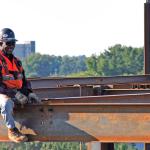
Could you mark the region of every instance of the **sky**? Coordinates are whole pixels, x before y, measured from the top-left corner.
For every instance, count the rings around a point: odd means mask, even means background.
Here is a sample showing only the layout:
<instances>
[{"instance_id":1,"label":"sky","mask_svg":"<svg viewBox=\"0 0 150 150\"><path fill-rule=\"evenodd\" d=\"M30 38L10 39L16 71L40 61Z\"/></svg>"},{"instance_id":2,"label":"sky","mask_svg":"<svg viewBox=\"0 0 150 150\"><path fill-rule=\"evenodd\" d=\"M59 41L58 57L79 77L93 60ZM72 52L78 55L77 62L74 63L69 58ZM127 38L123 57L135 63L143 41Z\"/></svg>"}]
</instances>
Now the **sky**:
<instances>
[{"instance_id":1,"label":"sky","mask_svg":"<svg viewBox=\"0 0 150 150\"><path fill-rule=\"evenodd\" d=\"M128 46L137 47L144 47L144 4L147 0L0 0L1 4L0 23L0 28L4 28L7 27L13 29L19 44L20 42L33 40L36 41L36 52L43 54L56 55L65 56L63 55L75 56L82 55L91 56L93 53L98 55L108 48L117 44Z\"/></svg>"}]
</instances>

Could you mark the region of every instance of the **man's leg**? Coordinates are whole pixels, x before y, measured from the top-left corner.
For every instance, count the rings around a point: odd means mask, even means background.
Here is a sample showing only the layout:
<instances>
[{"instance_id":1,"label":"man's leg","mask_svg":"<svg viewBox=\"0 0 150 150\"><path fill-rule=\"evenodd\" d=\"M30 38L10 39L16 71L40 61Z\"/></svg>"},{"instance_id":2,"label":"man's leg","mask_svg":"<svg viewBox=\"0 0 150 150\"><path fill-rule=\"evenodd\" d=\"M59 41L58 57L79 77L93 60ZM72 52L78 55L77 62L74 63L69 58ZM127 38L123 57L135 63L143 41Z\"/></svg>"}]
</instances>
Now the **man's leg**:
<instances>
[{"instance_id":1,"label":"man's leg","mask_svg":"<svg viewBox=\"0 0 150 150\"><path fill-rule=\"evenodd\" d=\"M4 120L7 127L8 128L15 128L15 123L14 119L12 115L13 111L14 103L8 96L1 94L0 95L0 102L1 114Z\"/></svg>"},{"instance_id":2,"label":"man's leg","mask_svg":"<svg viewBox=\"0 0 150 150\"><path fill-rule=\"evenodd\" d=\"M26 141L28 140L26 136L26 135L21 134L17 128L15 127L15 123L12 113L13 115L13 111L14 103L11 99L11 98L3 94L0 94L0 104L1 114L5 122L6 126L8 129L8 136L10 139L11 140L15 142L19 142Z\"/></svg>"}]
</instances>

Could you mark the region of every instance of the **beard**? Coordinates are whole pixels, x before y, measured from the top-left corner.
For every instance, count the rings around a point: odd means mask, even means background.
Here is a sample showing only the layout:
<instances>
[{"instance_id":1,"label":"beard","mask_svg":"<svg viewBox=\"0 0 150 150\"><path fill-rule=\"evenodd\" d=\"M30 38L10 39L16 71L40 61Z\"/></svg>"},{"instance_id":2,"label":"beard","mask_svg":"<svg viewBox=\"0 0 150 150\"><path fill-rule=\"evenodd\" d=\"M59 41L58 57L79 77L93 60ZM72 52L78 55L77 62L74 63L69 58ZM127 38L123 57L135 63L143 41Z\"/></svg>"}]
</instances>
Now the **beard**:
<instances>
[{"instance_id":1,"label":"beard","mask_svg":"<svg viewBox=\"0 0 150 150\"><path fill-rule=\"evenodd\" d=\"M6 55L12 55L14 50L14 48L12 48L6 47L8 48L4 48L3 51Z\"/></svg>"}]
</instances>

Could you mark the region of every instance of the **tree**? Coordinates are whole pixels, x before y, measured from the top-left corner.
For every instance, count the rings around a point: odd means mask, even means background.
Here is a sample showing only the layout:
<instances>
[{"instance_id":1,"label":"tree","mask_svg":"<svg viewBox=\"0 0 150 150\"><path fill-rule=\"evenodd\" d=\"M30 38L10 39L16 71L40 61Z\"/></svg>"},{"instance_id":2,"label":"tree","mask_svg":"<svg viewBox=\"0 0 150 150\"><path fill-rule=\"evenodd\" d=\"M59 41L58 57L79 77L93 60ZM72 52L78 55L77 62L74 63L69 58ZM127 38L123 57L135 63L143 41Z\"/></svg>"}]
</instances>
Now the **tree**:
<instances>
[{"instance_id":1,"label":"tree","mask_svg":"<svg viewBox=\"0 0 150 150\"><path fill-rule=\"evenodd\" d=\"M143 54L143 48L134 48L130 47L122 46L119 44L112 47L111 47L107 50L106 50L98 56L92 56L89 58L88 59L88 64L87 62L88 67L87 67L89 71L93 69L94 72L97 72L98 75L105 76L124 75L131 75L142 74L143 72L144 57ZM96 63L98 64L95 64Z\"/></svg>"},{"instance_id":2,"label":"tree","mask_svg":"<svg viewBox=\"0 0 150 150\"><path fill-rule=\"evenodd\" d=\"M33 54L28 57L24 60L23 61L23 65L27 76L30 77L38 76L41 77L53 75L58 73L59 72L59 68L61 63L61 59L63 58L59 57L52 55L53 56L46 55L42 55L38 53L37 54Z\"/></svg>"},{"instance_id":3,"label":"tree","mask_svg":"<svg viewBox=\"0 0 150 150\"><path fill-rule=\"evenodd\" d=\"M86 58L85 56L80 56L74 57L76 56L70 57L71 56L66 56L60 57L62 56L46 55L42 55L38 53L37 54L33 54L28 57L27 58L23 60L23 64L27 77L39 77L54 76L67 75L71 73L76 73L78 72L87 70L85 62Z\"/></svg>"}]
</instances>

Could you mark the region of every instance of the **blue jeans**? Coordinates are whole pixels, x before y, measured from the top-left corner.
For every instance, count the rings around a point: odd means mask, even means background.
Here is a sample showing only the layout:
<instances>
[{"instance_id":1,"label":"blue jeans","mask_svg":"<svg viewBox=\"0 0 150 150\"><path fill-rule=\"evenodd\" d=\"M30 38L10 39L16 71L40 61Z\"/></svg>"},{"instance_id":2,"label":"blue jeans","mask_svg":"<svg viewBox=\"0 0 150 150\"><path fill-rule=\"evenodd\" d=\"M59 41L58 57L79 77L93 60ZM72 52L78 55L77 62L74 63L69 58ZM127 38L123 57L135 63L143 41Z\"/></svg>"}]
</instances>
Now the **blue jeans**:
<instances>
[{"instance_id":1,"label":"blue jeans","mask_svg":"<svg viewBox=\"0 0 150 150\"><path fill-rule=\"evenodd\" d=\"M0 108L1 114L5 122L7 128L14 128L15 126L15 122L13 117L13 113L14 103L11 99L11 98L3 94L0 94Z\"/></svg>"}]
</instances>

